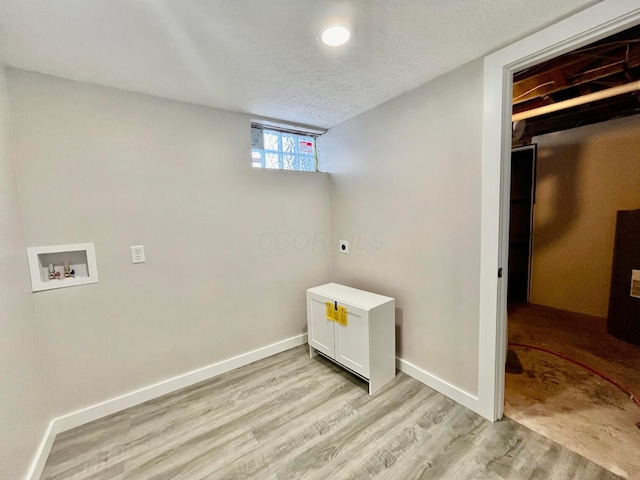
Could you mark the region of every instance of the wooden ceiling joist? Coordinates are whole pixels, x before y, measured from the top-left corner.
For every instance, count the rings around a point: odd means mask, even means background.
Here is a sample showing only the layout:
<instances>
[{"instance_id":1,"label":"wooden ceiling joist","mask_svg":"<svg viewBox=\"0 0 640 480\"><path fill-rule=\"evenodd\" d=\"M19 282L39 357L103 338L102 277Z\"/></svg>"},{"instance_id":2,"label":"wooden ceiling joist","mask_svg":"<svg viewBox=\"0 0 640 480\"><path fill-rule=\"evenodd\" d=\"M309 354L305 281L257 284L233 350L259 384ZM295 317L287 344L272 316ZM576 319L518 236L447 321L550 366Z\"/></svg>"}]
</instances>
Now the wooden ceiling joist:
<instances>
[{"instance_id":1,"label":"wooden ceiling joist","mask_svg":"<svg viewBox=\"0 0 640 480\"><path fill-rule=\"evenodd\" d=\"M555 68L518 81L514 80L513 89L513 101L515 105L549 95L565 89L593 82L633 69L640 67L640 45L636 44L629 52L628 56L623 52L618 52L616 58L608 57L595 62L593 58L570 61Z\"/></svg>"},{"instance_id":2,"label":"wooden ceiling joist","mask_svg":"<svg viewBox=\"0 0 640 480\"><path fill-rule=\"evenodd\" d=\"M526 129L523 138L530 138L534 136L630 115L640 114L640 43L640 24L608 38L514 74L513 83L513 120L526 119Z\"/></svg>"}]
</instances>

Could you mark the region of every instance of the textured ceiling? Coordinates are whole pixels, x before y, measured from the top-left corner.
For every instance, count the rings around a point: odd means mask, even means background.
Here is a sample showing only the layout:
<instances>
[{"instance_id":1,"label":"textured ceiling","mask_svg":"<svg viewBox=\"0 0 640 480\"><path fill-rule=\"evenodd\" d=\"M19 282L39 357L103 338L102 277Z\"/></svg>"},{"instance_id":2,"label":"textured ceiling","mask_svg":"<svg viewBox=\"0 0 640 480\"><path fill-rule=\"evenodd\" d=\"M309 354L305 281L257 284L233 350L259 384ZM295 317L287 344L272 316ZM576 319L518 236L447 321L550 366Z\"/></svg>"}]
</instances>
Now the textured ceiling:
<instances>
[{"instance_id":1,"label":"textured ceiling","mask_svg":"<svg viewBox=\"0 0 640 480\"><path fill-rule=\"evenodd\" d=\"M157 96L325 128L337 124L478 57L525 36L575 12L599 2L594 0L363 0L355 1L303 0L1 0L0 5L0 61L5 65ZM337 19L347 21L354 27L352 42L340 50L320 46L316 39L322 24Z\"/></svg>"}]
</instances>

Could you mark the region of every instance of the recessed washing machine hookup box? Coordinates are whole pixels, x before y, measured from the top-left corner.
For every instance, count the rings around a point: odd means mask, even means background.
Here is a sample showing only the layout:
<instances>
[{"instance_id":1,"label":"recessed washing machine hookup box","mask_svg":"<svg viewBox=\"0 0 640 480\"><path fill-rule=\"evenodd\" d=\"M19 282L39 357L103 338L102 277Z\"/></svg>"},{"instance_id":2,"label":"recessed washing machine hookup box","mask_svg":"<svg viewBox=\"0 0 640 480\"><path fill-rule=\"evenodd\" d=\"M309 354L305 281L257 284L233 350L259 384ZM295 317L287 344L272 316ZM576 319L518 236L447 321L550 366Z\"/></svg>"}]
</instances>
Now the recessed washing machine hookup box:
<instances>
[{"instance_id":1,"label":"recessed washing machine hookup box","mask_svg":"<svg viewBox=\"0 0 640 480\"><path fill-rule=\"evenodd\" d=\"M32 292L94 283L98 283L98 276L95 251L95 247L93 243L34 247L27 248L27 254L32 288Z\"/></svg>"}]
</instances>

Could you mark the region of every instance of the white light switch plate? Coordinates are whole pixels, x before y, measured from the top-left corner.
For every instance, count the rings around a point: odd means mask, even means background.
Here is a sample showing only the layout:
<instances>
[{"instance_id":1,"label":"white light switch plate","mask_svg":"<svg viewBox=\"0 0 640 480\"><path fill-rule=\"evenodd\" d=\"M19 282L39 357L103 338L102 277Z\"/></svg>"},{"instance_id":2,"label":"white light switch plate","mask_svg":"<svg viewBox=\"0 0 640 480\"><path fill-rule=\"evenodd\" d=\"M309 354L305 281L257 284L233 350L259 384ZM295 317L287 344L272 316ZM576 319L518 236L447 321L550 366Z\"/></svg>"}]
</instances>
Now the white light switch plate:
<instances>
[{"instance_id":1,"label":"white light switch plate","mask_svg":"<svg viewBox=\"0 0 640 480\"><path fill-rule=\"evenodd\" d=\"M349 252L349 242L346 240L340 240L339 243L339 252L344 254L348 254Z\"/></svg>"}]
</instances>

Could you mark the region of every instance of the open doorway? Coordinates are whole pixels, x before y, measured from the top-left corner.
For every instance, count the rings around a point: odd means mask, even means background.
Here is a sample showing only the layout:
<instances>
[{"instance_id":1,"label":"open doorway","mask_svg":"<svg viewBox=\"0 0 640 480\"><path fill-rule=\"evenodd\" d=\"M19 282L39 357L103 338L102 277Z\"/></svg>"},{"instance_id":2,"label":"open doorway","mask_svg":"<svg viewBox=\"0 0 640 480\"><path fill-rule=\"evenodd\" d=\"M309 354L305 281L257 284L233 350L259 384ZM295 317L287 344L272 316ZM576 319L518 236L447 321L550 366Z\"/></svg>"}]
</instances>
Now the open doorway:
<instances>
[{"instance_id":1,"label":"open doorway","mask_svg":"<svg viewBox=\"0 0 640 480\"><path fill-rule=\"evenodd\" d=\"M508 259L508 230L510 158L512 121L512 74L575 49L640 24L640 6L636 0L617 2L601 2L489 55L484 59L483 90L481 188L480 261L478 386L477 397L473 403L473 408L486 418L494 421L503 417L505 368L507 349L507 284L504 273Z\"/></svg>"},{"instance_id":2,"label":"open doorway","mask_svg":"<svg viewBox=\"0 0 640 480\"><path fill-rule=\"evenodd\" d=\"M508 292L508 342L505 389L505 414L626 478L640 478L635 451L640 451L640 405L629 399L630 392L640 393L640 339L623 338L606 325L612 303L616 306L611 282L620 221L618 211L640 209L640 98L637 89L607 96L610 90L640 81L640 27L634 27L514 74L513 113L520 121L514 125L514 147L511 153ZM627 321L640 323L640 298L635 312L633 304Z\"/></svg>"}]
</instances>

